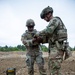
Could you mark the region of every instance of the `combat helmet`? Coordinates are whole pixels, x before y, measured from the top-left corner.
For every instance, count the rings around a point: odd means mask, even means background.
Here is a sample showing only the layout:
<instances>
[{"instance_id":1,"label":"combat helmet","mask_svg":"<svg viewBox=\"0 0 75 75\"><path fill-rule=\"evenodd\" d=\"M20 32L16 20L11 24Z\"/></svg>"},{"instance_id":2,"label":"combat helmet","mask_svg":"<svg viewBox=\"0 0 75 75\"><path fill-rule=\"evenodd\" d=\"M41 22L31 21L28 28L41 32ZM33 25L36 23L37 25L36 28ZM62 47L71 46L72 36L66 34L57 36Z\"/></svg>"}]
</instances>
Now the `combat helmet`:
<instances>
[{"instance_id":1,"label":"combat helmet","mask_svg":"<svg viewBox=\"0 0 75 75\"><path fill-rule=\"evenodd\" d=\"M28 19L26 22L26 26L28 27L29 26L35 26L35 22L31 19Z\"/></svg>"},{"instance_id":2,"label":"combat helmet","mask_svg":"<svg viewBox=\"0 0 75 75\"><path fill-rule=\"evenodd\" d=\"M51 13L53 13L53 11L52 7L48 6L47 7L43 9L40 15L41 18L43 19L47 13L48 15L49 11Z\"/></svg>"}]
</instances>

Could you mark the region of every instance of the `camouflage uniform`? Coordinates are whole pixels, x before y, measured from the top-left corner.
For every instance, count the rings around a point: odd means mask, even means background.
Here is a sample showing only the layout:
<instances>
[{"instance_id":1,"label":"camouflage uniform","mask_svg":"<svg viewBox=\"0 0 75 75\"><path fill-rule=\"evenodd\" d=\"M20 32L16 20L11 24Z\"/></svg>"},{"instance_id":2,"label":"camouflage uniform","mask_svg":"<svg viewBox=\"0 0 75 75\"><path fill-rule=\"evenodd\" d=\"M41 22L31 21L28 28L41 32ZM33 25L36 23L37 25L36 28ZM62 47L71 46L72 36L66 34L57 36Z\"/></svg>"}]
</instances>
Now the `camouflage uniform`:
<instances>
[{"instance_id":1,"label":"camouflage uniform","mask_svg":"<svg viewBox=\"0 0 75 75\"><path fill-rule=\"evenodd\" d=\"M37 64L39 68L40 75L46 75L44 68L44 60L42 56L41 47L40 49L40 44L37 43L33 43L32 41L33 37L37 32L35 29L31 32L30 33L27 29L26 32L22 35L21 40L26 47L27 51L26 56L26 63L28 67L28 74L30 75L34 75L34 62L36 61Z\"/></svg>"},{"instance_id":2,"label":"camouflage uniform","mask_svg":"<svg viewBox=\"0 0 75 75\"><path fill-rule=\"evenodd\" d=\"M44 36L48 39L46 39L47 41L46 42L48 42L49 44L50 55L49 56L49 62L48 63L50 75L61 75L60 71L61 65L61 61L62 63L64 52L67 50L64 50L65 46L65 40L67 40L67 31L64 24L63 24L62 20L58 17L53 17L49 22L48 26L43 30L38 33L37 36L44 35L43 38ZM45 14L43 14L47 12L43 10L41 14L41 18L43 19ZM51 9L47 7L46 9L50 10L48 9ZM53 13L52 7L51 10ZM45 40L45 39L44 37L43 40ZM45 42L45 41L43 41L44 44Z\"/></svg>"}]
</instances>

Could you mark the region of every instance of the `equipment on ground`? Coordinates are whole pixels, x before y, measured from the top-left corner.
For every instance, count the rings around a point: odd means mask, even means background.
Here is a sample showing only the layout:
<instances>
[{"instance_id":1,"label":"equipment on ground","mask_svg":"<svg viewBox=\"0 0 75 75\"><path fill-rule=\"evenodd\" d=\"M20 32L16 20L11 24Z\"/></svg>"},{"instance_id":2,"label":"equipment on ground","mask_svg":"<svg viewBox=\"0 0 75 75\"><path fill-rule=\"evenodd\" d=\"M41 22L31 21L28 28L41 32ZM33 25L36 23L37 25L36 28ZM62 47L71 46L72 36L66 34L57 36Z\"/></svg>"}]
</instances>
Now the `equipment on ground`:
<instances>
[{"instance_id":1,"label":"equipment on ground","mask_svg":"<svg viewBox=\"0 0 75 75\"><path fill-rule=\"evenodd\" d=\"M16 75L16 69L14 68L8 68L6 71L6 75Z\"/></svg>"}]
</instances>

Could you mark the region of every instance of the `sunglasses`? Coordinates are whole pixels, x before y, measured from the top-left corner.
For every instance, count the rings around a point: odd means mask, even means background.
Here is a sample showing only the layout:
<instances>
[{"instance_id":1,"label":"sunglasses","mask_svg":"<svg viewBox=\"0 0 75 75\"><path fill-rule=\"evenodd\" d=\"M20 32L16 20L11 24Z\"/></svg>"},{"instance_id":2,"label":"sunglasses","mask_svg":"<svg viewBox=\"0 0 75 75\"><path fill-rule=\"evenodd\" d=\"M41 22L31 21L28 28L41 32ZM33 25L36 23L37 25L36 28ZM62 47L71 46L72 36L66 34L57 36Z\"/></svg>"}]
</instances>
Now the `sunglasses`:
<instances>
[{"instance_id":1,"label":"sunglasses","mask_svg":"<svg viewBox=\"0 0 75 75\"><path fill-rule=\"evenodd\" d=\"M28 26L28 28L33 28L35 26Z\"/></svg>"}]
</instances>

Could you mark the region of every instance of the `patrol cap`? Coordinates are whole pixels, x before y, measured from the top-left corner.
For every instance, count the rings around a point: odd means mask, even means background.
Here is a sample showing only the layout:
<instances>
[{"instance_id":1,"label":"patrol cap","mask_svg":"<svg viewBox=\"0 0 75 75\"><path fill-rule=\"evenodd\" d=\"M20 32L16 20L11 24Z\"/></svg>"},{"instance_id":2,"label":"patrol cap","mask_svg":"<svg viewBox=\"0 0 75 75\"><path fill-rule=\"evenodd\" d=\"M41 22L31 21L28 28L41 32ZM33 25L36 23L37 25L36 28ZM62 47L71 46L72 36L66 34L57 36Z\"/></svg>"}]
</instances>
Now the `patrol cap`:
<instances>
[{"instance_id":1,"label":"patrol cap","mask_svg":"<svg viewBox=\"0 0 75 75\"><path fill-rule=\"evenodd\" d=\"M28 27L29 26L35 26L35 22L31 19L28 19L26 22L26 26Z\"/></svg>"},{"instance_id":2,"label":"patrol cap","mask_svg":"<svg viewBox=\"0 0 75 75\"><path fill-rule=\"evenodd\" d=\"M47 6L47 7L43 9L40 15L41 18L43 19L44 18L46 14L51 13L53 13L53 8L49 6Z\"/></svg>"}]
</instances>

